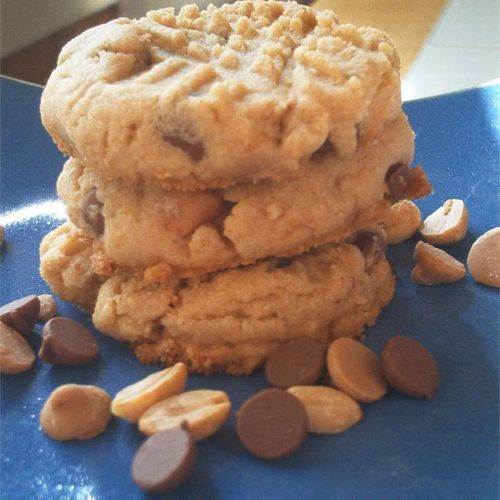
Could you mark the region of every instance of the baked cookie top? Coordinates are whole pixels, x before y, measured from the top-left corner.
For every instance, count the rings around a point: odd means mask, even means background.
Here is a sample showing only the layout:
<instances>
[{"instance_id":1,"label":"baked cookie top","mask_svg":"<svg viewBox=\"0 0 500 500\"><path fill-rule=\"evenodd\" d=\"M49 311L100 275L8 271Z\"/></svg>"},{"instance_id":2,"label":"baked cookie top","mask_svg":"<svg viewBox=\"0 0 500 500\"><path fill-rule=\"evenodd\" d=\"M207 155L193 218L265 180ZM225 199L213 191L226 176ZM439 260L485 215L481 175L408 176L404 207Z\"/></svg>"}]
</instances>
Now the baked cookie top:
<instances>
[{"instance_id":1,"label":"baked cookie top","mask_svg":"<svg viewBox=\"0 0 500 500\"><path fill-rule=\"evenodd\" d=\"M64 47L42 96L41 109L43 123L64 153L98 166L104 179L119 178L132 183L161 183L181 189L225 186L266 178L283 179L300 169L304 161L320 149L332 148L342 157L352 156L359 142L370 142L378 136L386 121L394 119L400 111L399 59L389 38L379 30L339 23L332 11L317 11L291 1L242 1L216 8L212 5L202 12L194 5L186 5L176 16L173 8L152 11L139 20L119 19L84 32Z\"/></svg>"}]
</instances>

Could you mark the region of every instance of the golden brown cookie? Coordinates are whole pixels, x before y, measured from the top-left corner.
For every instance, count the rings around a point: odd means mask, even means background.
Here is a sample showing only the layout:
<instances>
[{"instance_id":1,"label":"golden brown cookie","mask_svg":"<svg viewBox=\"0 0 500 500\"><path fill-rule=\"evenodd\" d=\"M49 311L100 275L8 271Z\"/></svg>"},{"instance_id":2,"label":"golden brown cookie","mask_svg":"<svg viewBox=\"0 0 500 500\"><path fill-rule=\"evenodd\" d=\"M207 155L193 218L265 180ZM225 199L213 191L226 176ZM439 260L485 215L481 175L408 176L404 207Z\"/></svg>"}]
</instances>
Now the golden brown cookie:
<instances>
[{"instance_id":1,"label":"golden brown cookie","mask_svg":"<svg viewBox=\"0 0 500 500\"><path fill-rule=\"evenodd\" d=\"M282 180L304 169L308 159L325 149L334 149L340 157L349 158L360 144L369 143L380 135L385 123L396 118L400 111L399 59L388 36L375 29L339 23L332 11L320 11L292 2L254 0L240 1L217 8L211 5L201 12L196 5L185 5L177 15L169 8L151 12L139 20L119 19L86 31L65 46L43 93L41 107L43 123L64 153L98 166L100 175L106 179L124 179L131 184L163 182L178 188L221 187L268 178Z\"/></svg>"},{"instance_id":2,"label":"golden brown cookie","mask_svg":"<svg viewBox=\"0 0 500 500\"><path fill-rule=\"evenodd\" d=\"M209 189L193 192L184 192L149 186L130 186L120 181L104 182L96 170L74 159L67 162L58 182L58 193L66 204L70 219L80 228L99 237L107 256L118 265L134 268L163 262L187 276L253 262L269 256L288 256L301 253L318 244L342 241L355 231L373 225L385 219L390 205L386 175L394 164L410 164L413 154L413 134L405 115L401 114L397 119L387 124L377 142L358 148L352 158L344 160L334 154L326 154L308 162L301 174L282 182L264 181L253 184L242 184L226 189Z\"/></svg>"},{"instance_id":3,"label":"golden brown cookie","mask_svg":"<svg viewBox=\"0 0 500 500\"><path fill-rule=\"evenodd\" d=\"M51 284L55 282L62 299L74 298L80 294L86 298L95 297L95 307L91 306L94 323L98 329L118 339L135 343L135 351L142 362L162 362L185 361L192 371L203 372L227 371L233 373L248 373L261 364L279 343L297 337L313 337L324 343L331 338L360 335L366 325L373 324L380 311L391 299L394 291L394 278L382 252L377 262L369 261L355 244L324 245L306 254L288 259L267 259L253 265L209 274L199 278L186 279L166 278L160 273L153 275L116 271L110 278L100 275L91 280L85 275L72 272L75 261L92 269L89 250L59 258L59 267L50 262L54 255L63 255L68 246L64 239L73 239L72 233L81 232L74 228L54 241L58 247L41 256L45 279ZM66 275L64 283L60 275Z\"/></svg>"}]
</instances>

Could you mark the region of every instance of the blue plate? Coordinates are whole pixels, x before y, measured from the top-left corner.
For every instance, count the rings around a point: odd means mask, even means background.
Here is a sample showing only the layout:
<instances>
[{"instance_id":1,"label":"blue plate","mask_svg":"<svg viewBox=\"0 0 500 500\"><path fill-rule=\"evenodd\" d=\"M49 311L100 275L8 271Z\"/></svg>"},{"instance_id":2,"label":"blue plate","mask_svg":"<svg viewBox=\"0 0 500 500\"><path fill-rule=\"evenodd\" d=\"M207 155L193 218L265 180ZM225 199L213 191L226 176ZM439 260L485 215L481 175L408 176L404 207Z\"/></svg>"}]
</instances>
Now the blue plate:
<instances>
[{"instance_id":1,"label":"blue plate","mask_svg":"<svg viewBox=\"0 0 500 500\"><path fill-rule=\"evenodd\" d=\"M217 435L199 444L199 456L193 477L170 498L307 499L379 499L446 498L483 499L498 498L499 456L499 312L498 291L474 283L469 277L458 284L419 288L409 281L414 240L390 249L390 259L398 277L397 296L368 333L367 342L376 352L396 333L418 338L435 355L441 372L441 388L436 398L429 402L391 393L381 401L364 407L364 420L343 434L332 436L311 435L297 454L276 464L259 461L244 453L235 437L234 414ZM143 439L135 427L115 418L106 433L91 441L60 443L50 440L40 430L38 419L43 402L54 388L66 382L96 384L112 394L156 369L139 364L126 346L98 334L102 357L98 363L79 368L49 367L38 360L32 370L18 376L1 376L1 497L7 499L131 499L144 498L131 479L129 471L134 454ZM500 85L405 104L405 109L416 132L417 149L416 162L425 165L436 192L418 205L426 215L448 198L462 198L470 210L470 226L467 238L449 251L464 263L470 244L482 233L498 224ZM64 161L41 126L38 110L41 88L2 78L2 173L0 218L6 226L6 240L1 249L1 303L29 294L50 292L38 273L38 246L42 236L59 224L63 216L56 201L55 182ZM228 391L235 410L249 396L266 385L261 373L246 377L216 376L190 376L188 388L218 388ZM60 312L91 327L90 317L68 304L59 302ZM39 346L40 324L32 341L34 348Z\"/></svg>"}]
</instances>

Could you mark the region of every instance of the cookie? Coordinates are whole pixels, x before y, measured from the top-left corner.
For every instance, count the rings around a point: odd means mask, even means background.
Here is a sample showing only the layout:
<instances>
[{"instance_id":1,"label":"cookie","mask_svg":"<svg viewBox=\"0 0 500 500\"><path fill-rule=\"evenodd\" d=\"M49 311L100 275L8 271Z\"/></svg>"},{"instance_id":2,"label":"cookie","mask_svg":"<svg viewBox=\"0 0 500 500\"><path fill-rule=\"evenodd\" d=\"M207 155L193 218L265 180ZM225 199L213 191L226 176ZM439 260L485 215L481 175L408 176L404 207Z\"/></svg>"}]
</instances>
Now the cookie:
<instances>
[{"instance_id":1,"label":"cookie","mask_svg":"<svg viewBox=\"0 0 500 500\"><path fill-rule=\"evenodd\" d=\"M179 274L186 276L252 263L265 257L296 255L322 243L342 241L354 232L387 219L389 206L386 174L394 164L409 165L413 156L413 133L405 116L401 114L397 119L387 124L378 141L358 148L352 158L344 160L333 154L326 154L308 162L301 174L282 182L268 181L239 185L226 189L185 192L149 186L130 186L121 181L104 182L96 170L75 159L68 160L58 181L58 193L65 203L71 220L80 228L102 240L105 253L116 264L132 268L153 265L159 262L167 263Z\"/></svg>"},{"instance_id":2,"label":"cookie","mask_svg":"<svg viewBox=\"0 0 500 500\"><path fill-rule=\"evenodd\" d=\"M121 179L132 185L162 183L179 189L214 188L266 179L283 180L306 169L310 159L328 149L342 158L350 158L360 145L370 143L380 135L385 124L399 116L401 105L398 57L388 36L375 29L339 23L332 11L319 11L293 2L257 1L240 1L217 8L211 5L201 12L196 5L185 5L177 15L169 8L151 12L139 20L119 19L86 31L64 47L42 96L41 109L43 123L62 151L95 167L103 179Z\"/></svg>"},{"instance_id":3,"label":"cookie","mask_svg":"<svg viewBox=\"0 0 500 500\"><path fill-rule=\"evenodd\" d=\"M394 278L382 252L378 261L368 264L364 254L356 245L346 243L324 245L305 254L287 259L266 259L253 265L208 274L200 278L176 279L160 273L147 275L138 271L134 274L116 268L110 276L96 275L94 279L74 272L74 261L92 270L92 239L88 239L88 248L60 259L71 245L66 240L74 240L81 231L67 224L52 241L57 248L41 255L41 267L45 280L58 286L57 293L65 300L81 294L86 298L95 297L95 305L88 308L98 329L112 337L134 343L136 355L143 362L164 362L185 361L192 371L206 373L222 371L238 374L248 373L263 363L271 351L281 343L294 338L312 337L324 344L331 338L360 335L366 325L373 324L380 311L391 300L394 290ZM52 260L57 255L57 263Z\"/></svg>"}]
</instances>

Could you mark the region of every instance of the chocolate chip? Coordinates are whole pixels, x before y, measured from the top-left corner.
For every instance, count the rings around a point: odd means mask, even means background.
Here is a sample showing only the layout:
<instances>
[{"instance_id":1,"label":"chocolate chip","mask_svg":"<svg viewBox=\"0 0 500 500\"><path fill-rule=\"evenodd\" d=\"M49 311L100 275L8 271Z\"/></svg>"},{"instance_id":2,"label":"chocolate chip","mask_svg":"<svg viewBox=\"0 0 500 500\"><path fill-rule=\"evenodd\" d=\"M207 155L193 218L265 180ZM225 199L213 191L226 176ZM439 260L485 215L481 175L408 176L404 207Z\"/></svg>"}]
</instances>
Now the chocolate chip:
<instances>
[{"instance_id":1,"label":"chocolate chip","mask_svg":"<svg viewBox=\"0 0 500 500\"><path fill-rule=\"evenodd\" d=\"M5 305L0 308L0 321L13 328L23 335L26 336L30 335L37 320L40 308L40 303L39 298L35 295L31 295L18 299Z\"/></svg>"},{"instance_id":2,"label":"chocolate chip","mask_svg":"<svg viewBox=\"0 0 500 500\"><path fill-rule=\"evenodd\" d=\"M312 153L311 158L314 162L314 160L319 160L323 158L327 155L331 154L335 152L335 149L332 143L331 143L329 139L326 139L323 143L317 150Z\"/></svg>"},{"instance_id":3,"label":"chocolate chip","mask_svg":"<svg viewBox=\"0 0 500 500\"><path fill-rule=\"evenodd\" d=\"M43 342L38 356L45 362L56 365L77 365L86 364L97 358L99 351L97 343L94 337L84 326L77 322L68 318L60 317L56 317L49 320L45 325L43 331Z\"/></svg>"},{"instance_id":4,"label":"chocolate chip","mask_svg":"<svg viewBox=\"0 0 500 500\"><path fill-rule=\"evenodd\" d=\"M292 340L281 345L274 351L270 354L265 367L265 374L268 382L272 385L283 388L287 388L296 385L311 385L317 382L322 375L325 369L325 353L321 345L316 340L306 337Z\"/></svg>"},{"instance_id":5,"label":"chocolate chip","mask_svg":"<svg viewBox=\"0 0 500 500\"><path fill-rule=\"evenodd\" d=\"M376 232L374 231L362 231L356 235L354 243L360 250L363 254L365 259L365 265L366 269L371 269L374 265L380 261L384 254L387 244L387 237L383 231Z\"/></svg>"},{"instance_id":6,"label":"chocolate chip","mask_svg":"<svg viewBox=\"0 0 500 500\"><path fill-rule=\"evenodd\" d=\"M266 460L275 460L287 457L299 448L305 440L307 429L307 416L303 405L298 399L281 389L272 388L260 391L245 402L240 409L237 415L236 429L239 440L246 450L256 457Z\"/></svg>"},{"instance_id":7,"label":"chocolate chip","mask_svg":"<svg viewBox=\"0 0 500 500\"><path fill-rule=\"evenodd\" d=\"M194 467L196 459L196 447L188 431L181 427L176 427L158 433L147 439L141 446L136 454L132 466L132 476L137 485L142 489L151 493L164 493L172 490L179 486L191 473Z\"/></svg>"},{"instance_id":8,"label":"chocolate chip","mask_svg":"<svg viewBox=\"0 0 500 500\"><path fill-rule=\"evenodd\" d=\"M385 179L388 189L388 197L393 203L405 198L406 198L407 189L411 179L411 168L407 165L397 163L391 166L386 173Z\"/></svg>"},{"instance_id":9,"label":"chocolate chip","mask_svg":"<svg viewBox=\"0 0 500 500\"><path fill-rule=\"evenodd\" d=\"M203 158L204 154L204 148L203 143L199 142L192 143L185 140L179 137L165 135L164 138L167 141L173 146L181 149L190 156L193 161L198 162Z\"/></svg>"},{"instance_id":10,"label":"chocolate chip","mask_svg":"<svg viewBox=\"0 0 500 500\"><path fill-rule=\"evenodd\" d=\"M431 399L435 396L439 383L439 374L437 365L431 353L419 342L413 339L403 336L395 336L386 343L381 354L381 364L383 372L390 386L396 390L410 396Z\"/></svg>"},{"instance_id":11,"label":"chocolate chip","mask_svg":"<svg viewBox=\"0 0 500 500\"><path fill-rule=\"evenodd\" d=\"M104 231L104 219L102 212L103 203L98 200L95 187L87 193L83 198L81 203L81 207L83 214L83 218L93 232L98 235L102 234Z\"/></svg>"}]
</instances>

